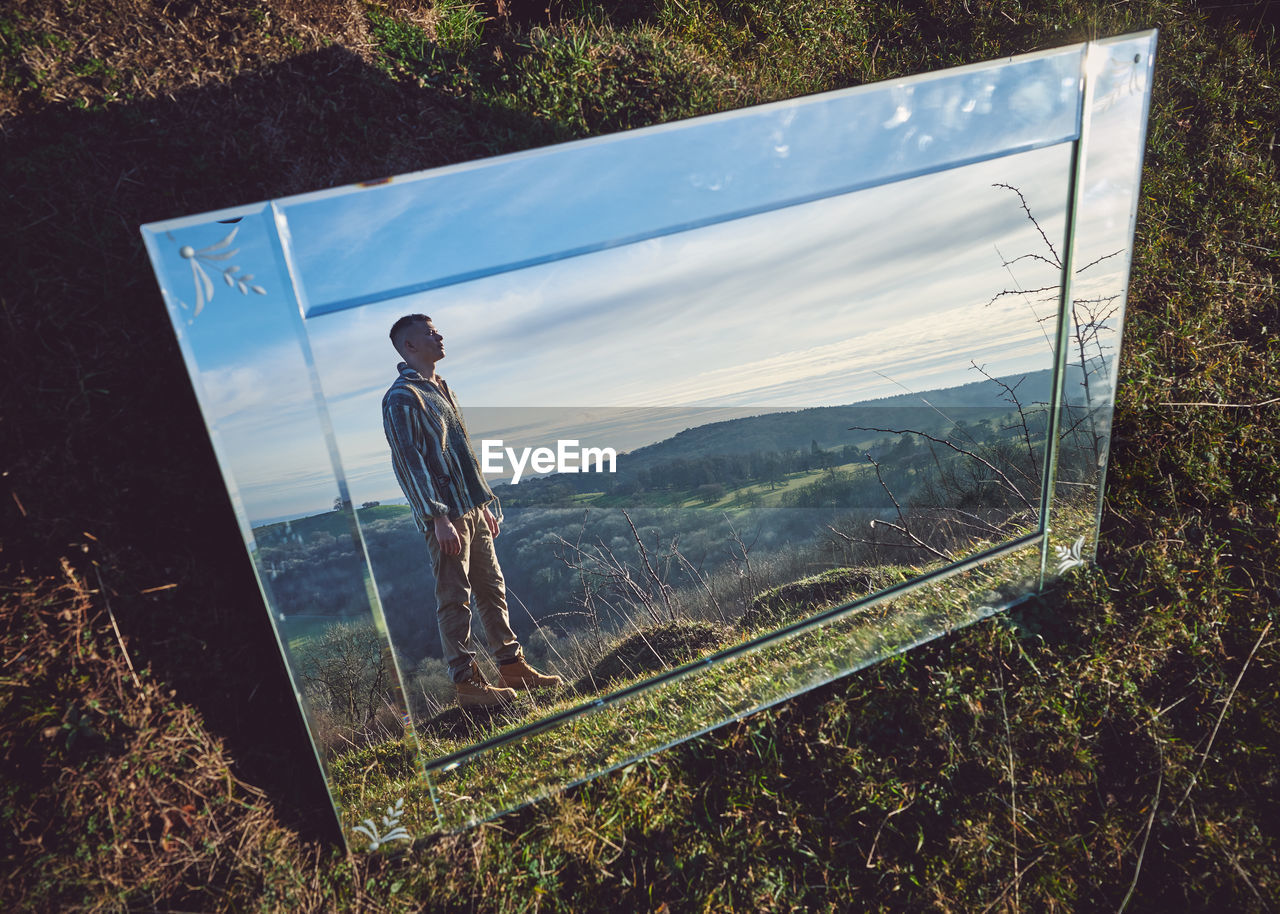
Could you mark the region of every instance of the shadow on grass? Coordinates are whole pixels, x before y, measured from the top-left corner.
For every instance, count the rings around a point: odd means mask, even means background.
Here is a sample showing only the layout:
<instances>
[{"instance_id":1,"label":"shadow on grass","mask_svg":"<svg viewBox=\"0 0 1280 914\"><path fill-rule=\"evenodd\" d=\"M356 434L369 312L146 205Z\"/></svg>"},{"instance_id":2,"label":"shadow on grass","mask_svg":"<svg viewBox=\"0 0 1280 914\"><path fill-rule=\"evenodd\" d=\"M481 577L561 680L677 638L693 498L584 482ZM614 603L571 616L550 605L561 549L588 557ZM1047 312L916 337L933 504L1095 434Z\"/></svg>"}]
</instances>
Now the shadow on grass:
<instances>
[{"instance_id":1,"label":"shadow on grass","mask_svg":"<svg viewBox=\"0 0 1280 914\"><path fill-rule=\"evenodd\" d=\"M7 341L0 382L5 410L6 457L5 560L11 570L56 572L59 558L67 555L96 586L95 565L134 661L174 687L227 743L243 777L269 791L286 822L312 833L332 834L325 788L311 751L199 412L138 232L141 223L419 169L547 141L554 125L393 79L344 49L332 47L165 98L120 104L96 112L53 106L6 121L0 145L5 217L0 222L0 301Z\"/></svg>"}]
</instances>

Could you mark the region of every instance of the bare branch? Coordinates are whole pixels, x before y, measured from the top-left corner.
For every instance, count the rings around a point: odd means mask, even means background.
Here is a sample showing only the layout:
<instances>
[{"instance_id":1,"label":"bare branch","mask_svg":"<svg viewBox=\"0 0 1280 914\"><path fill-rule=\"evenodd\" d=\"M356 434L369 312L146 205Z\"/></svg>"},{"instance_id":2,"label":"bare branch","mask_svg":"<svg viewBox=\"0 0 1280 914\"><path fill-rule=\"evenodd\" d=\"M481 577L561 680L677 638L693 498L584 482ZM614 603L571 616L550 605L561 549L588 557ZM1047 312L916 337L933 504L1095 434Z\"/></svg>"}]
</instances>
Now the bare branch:
<instances>
[{"instance_id":1,"label":"bare branch","mask_svg":"<svg viewBox=\"0 0 1280 914\"><path fill-rule=\"evenodd\" d=\"M1124 253L1124 249L1120 249L1107 254L1105 254L1075 271L1077 275L1094 266L1101 262Z\"/></svg>"},{"instance_id":2,"label":"bare branch","mask_svg":"<svg viewBox=\"0 0 1280 914\"><path fill-rule=\"evenodd\" d=\"M867 458L874 468L879 482L886 493L892 501L900 521L900 525L891 522L879 520L872 520L870 525L874 528L877 524L882 524L896 530L909 539L917 546L947 561L953 561L953 556L928 544L909 529L908 523L900 505L890 489L884 481L880 472L879 465L870 454L866 454Z\"/></svg>"},{"instance_id":3,"label":"bare branch","mask_svg":"<svg viewBox=\"0 0 1280 914\"><path fill-rule=\"evenodd\" d=\"M1030 210L1025 198L1019 189L1011 185L1000 183L996 183L991 186L1008 189L1017 194L1025 213L1041 237L1053 257L1053 265L1060 269L1062 265L1061 260L1054 247L1045 234L1039 223Z\"/></svg>"},{"instance_id":4,"label":"bare branch","mask_svg":"<svg viewBox=\"0 0 1280 914\"><path fill-rule=\"evenodd\" d=\"M955 451L969 457L986 467L1000 479L1010 491L1018 497L1028 509L1033 511L1037 510L1035 506L1006 475L987 460L974 452L959 447L950 441L914 429L896 429L873 427L852 426L848 430L861 430L889 434L914 434L950 448Z\"/></svg>"},{"instance_id":5,"label":"bare branch","mask_svg":"<svg viewBox=\"0 0 1280 914\"><path fill-rule=\"evenodd\" d=\"M1029 424L1021 403L1016 393L1016 389L1025 379L1025 375L1012 387L1003 381L996 378L985 371L985 367L977 365L975 361L971 360L971 365L980 373L989 380L1001 387L1006 393L1005 399L1013 404L1017 410L1020 418L1023 436L1031 466L1035 467L1037 463L1030 436Z\"/></svg>"},{"instance_id":6,"label":"bare branch","mask_svg":"<svg viewBox=\"0 0 1280 914\"><path fill-rule=\"evenodd\" d=\"M724 620L724 614L714 593L710 587L706 576L700 570L695 568L686 556L673 547L673 551L676 558L686 569L691 576L703 589L720 619Z\"/></svg>"},{"instance_id":7,"label":"bare branch","mask_svg":"<svg viewBox=\"0 0 1280 914\"><path fill-rule=\"evenodd\" d=\"M1004 290L991 298L985 305L989 306L1001 298L1008 295L1015 295L1032 294L1059 290L1060 286L1054 285L1031 289L1020 289Z\"/></svg>"},{"instance_id":8,"label":"bare branch","mask_svg":"<svg viewBox=\"0 0 1280 914\"><path fill-rule=\"evenodd\" d=\"M637 530L627 511L623 510L622 513L632 531L638 550L651 579L654 583L665 606L669 620L674 621L675 617L670 598L670 587L664 579L658 575L650 562L648 553Z\"/></svg>"},{"instance_id":9,"label":"bare branch","mask_svg":"<svg viewBox=\"0 0 1280 914\"><path fill-rule=\"evenodd\" d=\"M1041 255L1033 253L1028 253L1014 258L1011 260L1003 261L1002 266L1008 267L1021 261L1028 259L1037 260L1056 268L1060 267L1055 262Z\"/></svg>"},{"instance_id":10,"label":"bare branch","mask_svg":"<svg viewBox=\"0 0 1280 914\"><path fill-rule=\"evenodd\" d=\"M1165 401L1160 405L1175 407L1205 407L1246 409L1272 405L1280 402L1280 396L1266 400L1242 403L1227 403L1207 401Z\"/></svg>"},{"instance_id":11,"label":"bare branch","mask_svg":"<svg viewBox=\"0 0 1280 914\"><path fill-rule=\"evenodd\" d=\"M1204 766L1228 709L1251 662L1272 626L1270 620L1263 629L1241 668L1239 673L1231 689L1224 702L1217 720L1194 773L1185 791L1173 811L1175 815L1189 797Z\"/></svg>"}]
</instances>

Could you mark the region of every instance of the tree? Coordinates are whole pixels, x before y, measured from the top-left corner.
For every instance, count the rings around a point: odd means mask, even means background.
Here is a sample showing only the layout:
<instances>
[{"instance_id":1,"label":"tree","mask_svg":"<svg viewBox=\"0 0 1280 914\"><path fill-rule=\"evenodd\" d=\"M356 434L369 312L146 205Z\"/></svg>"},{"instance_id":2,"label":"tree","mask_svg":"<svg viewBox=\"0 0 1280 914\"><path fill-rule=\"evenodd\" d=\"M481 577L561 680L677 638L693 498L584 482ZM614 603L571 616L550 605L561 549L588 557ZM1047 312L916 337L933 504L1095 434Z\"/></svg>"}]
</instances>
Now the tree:
<instances>
[{"instance_id":1,"label":"tree","mask_svg":"<svg viewBox=\"0 0 1280 914\"><path fill-rule=\"evenodd\" d=\"M723 498L725 491L725 487L719 483L706 483L697 487L696 492L703 505L709 505Z\"/></svg>"},{"instance_id":2,"label":"tree","mask_svg":"<svg viewBox=\"0 0 1280 914\"><path fill-rule=\"evenodd\" d=\"M370 619L339 621L327 627L323 633L308 641L297 652L297 669L306 696L314 708L328 712L339 725L343 737L356 745L375 735L378 713L386 708L399 706L393 660L388 645Z\"/></svg>"}]
</instances>

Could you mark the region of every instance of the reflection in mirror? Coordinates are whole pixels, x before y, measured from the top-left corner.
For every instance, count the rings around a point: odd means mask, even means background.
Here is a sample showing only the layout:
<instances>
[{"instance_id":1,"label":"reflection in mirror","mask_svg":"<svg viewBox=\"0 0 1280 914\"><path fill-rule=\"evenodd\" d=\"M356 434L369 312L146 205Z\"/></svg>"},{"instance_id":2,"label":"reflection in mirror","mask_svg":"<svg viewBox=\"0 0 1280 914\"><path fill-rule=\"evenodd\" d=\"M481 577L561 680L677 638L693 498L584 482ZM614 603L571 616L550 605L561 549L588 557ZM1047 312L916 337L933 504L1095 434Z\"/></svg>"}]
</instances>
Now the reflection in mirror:
<instances>
[{"instance_id":1,"label":"reflection in mirror","mask_svg":"<svg viewBox=\"0 0 1280 914\"><path fill-rule=\"evenodd\" d=\"M1012 604L1088 555L1105 454L1154 35L1146 36L1084 46L825 95L151 226L143 230L287 664L347 835L364 845L482 819L755 710ZM427 514L417 520L393 467L382 400L399 375L389 329L404 314L429 314L415 341L443 345L427 365L447 382L413 381L462 419L474 458L472 504L492 500L507 625L440 632ZM525 663L561 681L489 707L458 699L471 652L488 682L516 684L508 666L518 644ZM453 599L459 620L489 611L463 596Z\"/></svg>"},{"instance_id":2,"label":"reflection in mirror","mask_svg":"<svg viewBox=\"0 0 1280 914\"><path fill-rule=\"evenodd\" d=\"M1051 332L1057 306L1002 294L1012 275L1028 290L1059 287L1071 147L1064 144L314 318L306 324L338 445L419 735L430 759L554 715L802 619L820 605L845 602L1029 534L1038 528L1047 406L1055 356ZM517 709L482 715L455 706L469 697L435 620L438 591L427 546L395 476L383 426L382 398L397 371L387 332L399 317L427 313L442 336L443 357L434 366L460 403L475 454L503 508L503 531L495 542L515 634L532 666L562 678L568 688L536 692ZM506 636L488 651L471 647L491 681L499 680ZM478 594L472 639L483 639Z\"/></svg>"},{"instance_id":3,"label":"reflection in mirror","mask_svg":"<svg viewBox=\"0 0 1280 914\"><path fill-rule=\"evenodd\" d=\"M673 233L1074 139L1077 133L1082 45L785 101L396 178L373 187L354 186L280 201L278 206L305 316L310 317L508 270Z\"/></svg>"},{"instance_id":4,"label":"reflection in mirror","mask_svg":"<svg viewBox=\"0 0 1280 914\"><path fill-rule=\"evenodd\" d=\"M720 721L735 719L788 698L993 613L1032 594L1039 572L1039 550L1033 541L1001 550L982 563L923 580L906 593L903 584L841 609L834 607L820 620L793 628L780 638L760 640L744 649L724 653L714 665L693 668L690 675L669 675L647 688L627 690L556 727L526 730L497 750L470 752L442 760L427 770L437 811L445 828L470 824L563 787L616 768L710 728ZM814 599L829 603L846 595L818 597L819 580L804 581Z\"/></svg>"}]
</instances>

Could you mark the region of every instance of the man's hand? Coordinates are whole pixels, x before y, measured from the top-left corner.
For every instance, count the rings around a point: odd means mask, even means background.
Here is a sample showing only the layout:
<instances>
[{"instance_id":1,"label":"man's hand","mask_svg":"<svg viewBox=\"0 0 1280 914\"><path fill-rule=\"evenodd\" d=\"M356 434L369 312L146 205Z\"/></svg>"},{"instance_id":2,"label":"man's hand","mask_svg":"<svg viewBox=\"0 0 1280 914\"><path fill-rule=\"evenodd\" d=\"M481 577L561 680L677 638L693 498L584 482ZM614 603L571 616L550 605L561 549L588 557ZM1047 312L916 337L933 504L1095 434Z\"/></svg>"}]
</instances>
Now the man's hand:
<instances>
[{"instance_id":1,"label":"man's hand","mask_svg":"<svg viewBox=\"0 0 1280 914\"><path fill-rule=\"evenodd\" d=\"M483 508L483 517L488 527L492 537L496 538L499 534L500 530L500 526L498 521L487 504Z\"/></svg>"},{"instance_id":2,"label":"man's hand","mask_svg":"<svg viewBox=\"0 0 1280 914\"><path fill-rule=\"evenodd\" d=\"M445 516L434 516L434 533L443 554L451 556L455 556L461 554L461 540L453 523Z\"/></svg>"}]
</instances>

